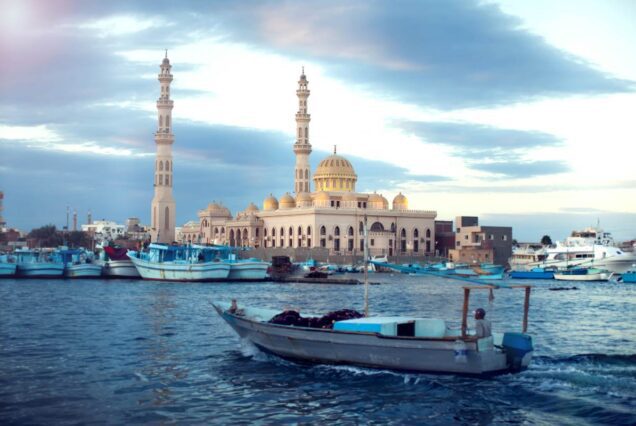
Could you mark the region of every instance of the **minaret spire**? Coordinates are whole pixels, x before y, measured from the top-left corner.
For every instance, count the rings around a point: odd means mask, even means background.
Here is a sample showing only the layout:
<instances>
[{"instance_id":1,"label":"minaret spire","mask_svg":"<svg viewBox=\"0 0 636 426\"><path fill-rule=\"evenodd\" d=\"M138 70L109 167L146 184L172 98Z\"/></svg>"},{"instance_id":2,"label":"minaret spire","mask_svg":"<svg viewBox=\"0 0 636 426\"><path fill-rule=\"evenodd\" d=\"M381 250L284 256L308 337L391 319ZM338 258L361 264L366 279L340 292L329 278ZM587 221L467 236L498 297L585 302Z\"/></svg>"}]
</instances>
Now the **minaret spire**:
<instances>
[{"instance_id":1,"label":"minaret spire","mask_svg":"<svg viewBox=\"0 0 636 426\"><path fill-rule=\"evenodd\" d=\"M310 192L310 183L311 179L310 175L309 158L312 148L309 142L309 130L310 114L307 113L307 100L310 94L308 87L308 83L304 71L304 66L302 66L301 76L298 82L298 88L296 92L299 100L299 109L296 115L296 141L294 145L294 152L296 155L295 178L295 183L294 192L298 193L303 192Z\"/></svg>"},{"instance_id":2,"label":"minaret spire","mask_svg":"<svg viewBox=\"0 0 636 426\"><path fill-rule=\"evenodd\" d=\"M160 85L160 96L157 101L158 119L158 126L154 137L157 149L156 154L154 182L154 195L151 208L151 237L152 241L164 243L173 243L175 236L175 202L172 194L173 178L172 144L174 143L174 136L172 132L172 122L171 115L173 107L173 102L170 98L170 85L173 79L171 68L166 49L164 58L161 63L158 78Z\"/></svg>"}]
</instances>

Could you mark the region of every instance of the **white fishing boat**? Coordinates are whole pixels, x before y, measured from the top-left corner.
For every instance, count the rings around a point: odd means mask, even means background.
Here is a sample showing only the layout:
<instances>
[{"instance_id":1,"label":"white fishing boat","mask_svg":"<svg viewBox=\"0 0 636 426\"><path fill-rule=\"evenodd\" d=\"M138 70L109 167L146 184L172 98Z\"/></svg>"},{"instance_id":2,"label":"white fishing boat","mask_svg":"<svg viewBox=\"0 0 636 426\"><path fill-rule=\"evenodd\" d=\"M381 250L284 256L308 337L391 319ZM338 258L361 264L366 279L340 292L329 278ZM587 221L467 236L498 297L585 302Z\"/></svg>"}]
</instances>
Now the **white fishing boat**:
<instances>
[{"instance_id":1,"label":"white fishing boat","mask_svg":"<svg viewBox=\"0 0 636 426\"><path fill-rule=\"evenodd\" d=\"M102 266L96 262L93 253L82 249L60 249L58 253L64 265L64 276L68 278L97 278L102 276Z\"/></svg>"},{"instance_id":2,"label":"white fishing boat","mask_svg":"<svg viewBox=\"0 0 636 426\"><path fill-rule=\"evenodd\" d=\"M576 268L554 273L554 279L564 281L608 281L613 275L613 273L607 270L596 268Z\"/></svg>"},{"instance_id":3,"label":"white fishing boat","mask_svg":"<svg viewBox=\"0 0 636 426\"><path fill-rule=\"evenodd\" d=\"M285 319L293 313L298 316L298 312L266 309L217 302L213 304L215 310L234 330L239 336L264 351L288 359L316 363L359 365L374 368L434 373L485 376L522 371L530 364L533 352L532 339L526 334L530 292L530 286L507 286L525 288L525 297L522 333L507 332L502 334L480 338L469 332L467 317L471 289L494 289L491 285L464 287L464 298L461 330L451 330L443 319L395 316L381 317L369 317L368 312L368 277L365 271L365 312L363 317L356 313L349 319L328 321L336 312L320 318L305 318L290 325ZM365 216L365 242L368 240ZM368 250L365 244L365 264Z\"/></svg>"},{"instance_id":4,"label":"white fishing boat","mask_svg":"<svg viewBox=\"0 0 636 426\"><path fill-rule=\"evenodd\" d=\"M0 277L10 277L15 276L17 267L16 260L13 256L5 254L1 254L0 257Z\"/></svg>"},{"instance_id":5,"label":"white fishing boat","mask_svg":"<svg viewBox=\"0 0 636 426\"><path fill-rule=\"evenodd\" d=\"M122 278L137 279L141 278L140 274L132 261L127 257L127 249L122 247L104 246L103 251L104 258L98 262L102 267L102 275L109 278Z\"/></svg>"},{"instance_id":6,"label":"white fishing boat","mask_svg":"<svg viewBox=\"0 0 636 426\"><path fill-rule=\"evenodd\" d=\"M464 287L466 296L461 330L451 330L443 319L395 316L383 317L368 317L337 321L329 328L316 328L274 324L269 321L282 311L241 306L233 310L231 304L217 302L213 304L216 311L234 330L240 337L250 342L263 351L291 360L315 363L360 365L365 367L431 373L488 376L525 370L531 362L533 351L532 339L526 332L530 287L525 285L526 297L523 332L509 332L481 338L471 334L467 327L468 295L471 289L484 289L490 286Z\"/></svg>"},{"instance_id":7,"label":"white fishing boat","mask_svg":"<svg viewBox=\"0 0 636 426\"><path fill-rule=\"evenodd\" d=\"M17 266L16 275L20 277L39 278L54 278L63 276L64 265L58 255L53 251L45 251L26 249L22 249L15 252Z\"/></svg>"},{"instance_id":8,"label":"white fishing boat","mask_svg":"<svg viewBox=\"0 0 636 426\"><path fill-rule=\"evenodd\" d=\"M268 269L271 263L254 258L247 259L238 259L226 261L230 266L230 270L228 279L232 281L251 280L263 280L267 278L268 274Z\"/></svg>"},{"instance_id":9,"label":"white fishing boat","mask_svg":"<svg viewBox=\"0 0 636 426\"><path fill-rule=\"evenodd\" d=\"M230 272L230 264L222 261L218 256L218 251L211 247L194 245L180 246L153 243L149 245L149 252L128 251L128 256L135 266L143 279L154 280L192 282L197 281L209 281L227 279Z\"/></svg>"}]
</instances>

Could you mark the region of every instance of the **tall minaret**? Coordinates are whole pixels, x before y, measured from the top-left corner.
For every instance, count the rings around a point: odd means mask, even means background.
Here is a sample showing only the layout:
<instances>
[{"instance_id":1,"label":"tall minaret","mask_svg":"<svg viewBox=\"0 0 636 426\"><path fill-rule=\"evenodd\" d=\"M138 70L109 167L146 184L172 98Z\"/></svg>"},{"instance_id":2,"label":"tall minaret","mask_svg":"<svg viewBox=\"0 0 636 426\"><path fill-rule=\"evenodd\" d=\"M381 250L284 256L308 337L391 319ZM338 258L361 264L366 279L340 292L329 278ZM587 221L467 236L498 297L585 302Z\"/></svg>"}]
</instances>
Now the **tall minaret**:
<instances>
[{"instance_id":1,"label":"tall minaret","mask_svg":"<svg viewBox=\"0 0 636 426\"><path fill-rule=\"evenodd\" d=\"M154 197L152 201L151 216L151 238L152 242L173 243L175 236L175 202L172 194L173 176L172 145L174 141L174 136L172 132L172 125L171 114L173 107L173 102L170 98L170 84L173 79L171 72L171 67L166 50L166 55L161 64L158 79L160 83L161 93L160 97L157 101L158 117L158 128L155 134L155 142L157 146L154 179Z\"/></svg>"},{"instance_id":2,"label":"tall minaret","mask_svg":"<svg viewBox=\"0 0 636 426\"><path fill-rule=\"evenodd\" d=\"M309 155L312 149L309 140L309 130L310 114L307 113L307 99L311 93L307 88L308 82L304 73L304 66L298 82L299 86L296 93L299 99L299 111L296 113L297 133L296 141L294 145L294 153L296 154L295 177L295 186L294 190L296 193L303 192L310 192L310 184L311 178L310 174Z\"/></svg>"}]
</instances>

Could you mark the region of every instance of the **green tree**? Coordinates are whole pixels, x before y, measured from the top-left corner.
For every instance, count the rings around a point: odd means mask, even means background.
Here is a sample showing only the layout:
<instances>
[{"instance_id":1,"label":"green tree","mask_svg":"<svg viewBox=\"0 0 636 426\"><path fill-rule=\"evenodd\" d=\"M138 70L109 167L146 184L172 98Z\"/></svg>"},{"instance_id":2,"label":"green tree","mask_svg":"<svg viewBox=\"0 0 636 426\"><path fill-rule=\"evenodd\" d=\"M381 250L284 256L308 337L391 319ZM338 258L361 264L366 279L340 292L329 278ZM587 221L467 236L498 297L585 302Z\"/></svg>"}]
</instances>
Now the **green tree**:
<instances>
[{"instance_id":1,"label":"green tree","mask_svg":"<svg viewBox=\"0 0 636 426\"><path fill-rule=\"evenodd\" d=\"M49 224L32 230L27 237L28 238L36 240L36 245L39 247L56 247L63 244L63 238L61 233L56 229L55 225Z\"/></svg>"},{"instance_id":2,"label":"green tree","mask_svg":"<svg viewBox=\"0 0 636 426\"><path fill-rule=\"evenodd\" d=\"M544 245L552 245L552 241L550 236L548 235L544 235L541 239L541 244Z\"/></svg>"},{"instance_id":3,"label":"green tree","mask_svg":"<svg viewBox=\"0 0 636 426\"><path fill-rule=\"evenodd\" d=\"M83 231L71 231L66 234L66 238L67 244L70 248L77 248L81 247L88 248L91 246L91 238L89 234Z\"/></svg>"}]
</instances>

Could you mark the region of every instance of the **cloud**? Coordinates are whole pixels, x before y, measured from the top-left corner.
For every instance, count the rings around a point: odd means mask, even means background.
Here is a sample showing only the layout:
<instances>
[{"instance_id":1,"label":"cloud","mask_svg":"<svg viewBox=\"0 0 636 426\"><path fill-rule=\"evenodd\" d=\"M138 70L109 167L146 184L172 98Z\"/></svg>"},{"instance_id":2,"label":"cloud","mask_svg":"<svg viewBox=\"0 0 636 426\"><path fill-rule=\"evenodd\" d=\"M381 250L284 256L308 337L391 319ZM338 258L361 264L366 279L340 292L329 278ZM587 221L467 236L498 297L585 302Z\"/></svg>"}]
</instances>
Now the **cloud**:
<instances>
[{"instance_id":1,"label":"cloud","mask_svg":"<svg viewBox=\"0 0 636 426\"><path fill-rule=\"evenodd\" d=\"M544 161L526 162L516 161L485 163L480 163L472 162L471 167L475 169L501 175L512 178L528 178L542 175L546 175L562 173L569 171L569 167L564 162L555 160L548 160Z\"/></svg>"}]
</instances>

